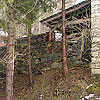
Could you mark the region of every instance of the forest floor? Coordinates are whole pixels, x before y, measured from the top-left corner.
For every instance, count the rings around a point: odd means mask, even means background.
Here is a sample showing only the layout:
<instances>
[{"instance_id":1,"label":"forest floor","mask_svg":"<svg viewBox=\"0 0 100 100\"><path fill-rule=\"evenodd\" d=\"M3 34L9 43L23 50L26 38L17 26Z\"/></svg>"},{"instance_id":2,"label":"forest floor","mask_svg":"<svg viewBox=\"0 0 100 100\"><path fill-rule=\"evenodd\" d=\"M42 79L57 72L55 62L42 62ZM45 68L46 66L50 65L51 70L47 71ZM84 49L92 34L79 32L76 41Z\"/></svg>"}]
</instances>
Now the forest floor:
<instances>
[{"instance_id":1,"label":"forest floor","mask_svg":"<svg viewBox=\"0 0 100 100\"><path fill-rule=\"evenodd\" d=\"M62 74L62 70L61 68L57 69L52 69L47 71L43 70L41 74L37 73L36 72L33 76L34 83L33 84L33 89L29 88L28 82L28 78L27 75L21 76L14 76L14 100L100 100L100 75L90 75L90 71L89 67L85 66L81 66L77 67L74 66L69 68L69 73L66 79L63 79ZM0 80L0 100L6 100L5 97L5 84L6 86L5 80Z\"/></svg>"}]
</instances>

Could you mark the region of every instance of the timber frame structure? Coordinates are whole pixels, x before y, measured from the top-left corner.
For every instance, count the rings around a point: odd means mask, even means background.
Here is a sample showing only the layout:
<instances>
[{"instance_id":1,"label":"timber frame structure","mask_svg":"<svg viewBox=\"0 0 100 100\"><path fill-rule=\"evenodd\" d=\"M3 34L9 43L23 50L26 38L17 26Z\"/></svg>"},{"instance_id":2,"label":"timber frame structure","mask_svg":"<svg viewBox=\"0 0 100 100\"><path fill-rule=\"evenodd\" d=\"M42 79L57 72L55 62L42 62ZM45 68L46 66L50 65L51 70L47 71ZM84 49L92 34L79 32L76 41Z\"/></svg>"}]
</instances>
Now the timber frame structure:
<instances>
[{"instance_id":1,"label":"timber frame structure","mask_svg":"<svg viewBox=\"0 0 100 100\"><path fill-rule=\"evenodd\" d=\"M87 29L85 30L89 30L90 39L91 45L90 44L91 49L90 47L91 55L91 64L90 62L91 72L93 74L100 74L100 0L86 0L82 2L67 9L66 10L66 33L67 35L73 33L77 32L78 33L83 31L81 30ZM52 32L56 30L60 31L61 33L61 25L62 27L61 23L62 21L61 16L61 12L58 13L49 17L45 19L41 20L41 24L42 23L50 27L51 27L51 31L49 32ZM85 42L86 44L86 41Z\"/></svg>"},{"instance_id":2,"label":"timber frame structure","mask_svg":"<svg viewBox=\"0 0 100 100\"><path fill-rule=\"evenodd\" d=\"M90 58L91 60L89 64L91 69L91 73L94 74L100 74L100 0L86 0L80 3L78 3L78 4L66 9L66 16L65 14L66 20L66 35L68 35L72 33L80 33L85 30L88 30L88 32L86 31L85 33L89 33L90 37L89 35L90 51L90 56L91 54ZM62 33L62 13L60 12L56 14L55 14L40 21L43 25L44 24L50 28L50 30L49 34L51 34L53 32L57 31L61 33ZM85 34L81 34L82 37ZM85 43L86 43L85 39L84 42Z\"/></svg>"},{"instance_id":3,"label":"timber frame structure","mask_svg":"<svg viewBox=\"0 0 100 100\"><path fill-rule=\"evenodd\" d=\"M88 28L90 27L90 22L91 10L91 0L87 0L85 1L84 1L80 3L78 3L78 4L66 9L66 17L65 15L66 19L66 34L68 34L82 31L82 28L86 27ZM44 24L50 28L50 33L56 30L60 32L61 32L62 24L62 12L58 12L60 13L55 14L40 21L43 25ZM86 24L84 26L84 23L88 23L87 24L86 26ZM71 27L71 26L75 26L76 27ZM89 24L89 26L87 26L87 25Z\"/></svg>"}]
</instances>

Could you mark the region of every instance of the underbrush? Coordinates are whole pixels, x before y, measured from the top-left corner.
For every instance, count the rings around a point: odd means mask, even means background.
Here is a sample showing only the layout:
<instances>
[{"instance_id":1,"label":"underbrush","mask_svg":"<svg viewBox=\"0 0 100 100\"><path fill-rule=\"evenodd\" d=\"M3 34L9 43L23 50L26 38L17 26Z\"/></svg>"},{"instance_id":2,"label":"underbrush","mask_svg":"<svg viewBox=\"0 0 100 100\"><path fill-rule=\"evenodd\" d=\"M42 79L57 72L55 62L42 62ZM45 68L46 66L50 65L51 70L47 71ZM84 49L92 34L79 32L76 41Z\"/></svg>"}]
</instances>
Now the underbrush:
<instances>
[{"instance_id":1,"label":"underbrush","mask_svg":"<svg viewBox=\"0 0 100 100\"><path fill-rule=\"evenodd\" d=\"M89 68L85 66L75 67L74 66L69 68L69 73L66 79L63 78L62 74L62 70L61 68L57 69L51 69L47 71L47 70L42 71L42 73L35 73L33 76L34 84L33 82L33 87L32 89L30 88L28 83L28 79L27 75L19 76L15 76L14 79L14 100L99 100L100 96L100 76L98 75L90 75L90 70ZM0 81L0 100L5 100L5 80L1 80L3 81Z\"/></svg>"}]
</instances>

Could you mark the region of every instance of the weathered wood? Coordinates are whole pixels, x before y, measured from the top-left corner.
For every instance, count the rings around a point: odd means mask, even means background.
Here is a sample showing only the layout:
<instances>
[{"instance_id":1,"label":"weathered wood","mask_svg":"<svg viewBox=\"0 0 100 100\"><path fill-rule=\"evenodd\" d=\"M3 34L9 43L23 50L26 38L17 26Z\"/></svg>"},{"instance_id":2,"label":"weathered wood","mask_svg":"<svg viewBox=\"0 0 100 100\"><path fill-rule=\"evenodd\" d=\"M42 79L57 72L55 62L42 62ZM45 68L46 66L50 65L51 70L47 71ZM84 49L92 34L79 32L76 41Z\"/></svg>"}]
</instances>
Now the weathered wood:
<instances>
[{"instance_id":1,"label":"weathered wood","mask_svg":"<svg viewBox=\"0 0 100 100\"><path fill-rule=\"evenodd\" d=\"M79 6L70 10L66 11L66 14L68 14L72 12L74 12L83 7L91 3L91 1L89 1L83 4L77 5ZM60 18L62 16L61 12L57 14L53 17L50 17L50 18L42 22L44 24L56 19Z\"/></svg>"},{"instance_id":2,"label":"weathered wood","mask_svg":"<svg viewBox=\"0 0 100 100\"><path fill-rule=\"evenodd\" d=\"M57 24L50 30L51 33L59 26L61 25Z\"/></svg>"},{"instance_id":3,"label":"weathered wood","mask_svg":"<svg viewBox=\"0 0 100 100\"><path fill-rule=\"evenodd\" d=\"M90 22L90 18L85 18L87 19L80 19L69 21L65 24L67 25L73 25L82 23L86 22Z\"/></svg>"},{"instance_id":4,"label":"weathered wood","mask_svg":"<svg viewBox=\"0 0 100 100\"><path fill-rule=\"evenodd\" d=\"M90 18L87 18L83 19L78 19L70 21L66 21L66 26L71 25L79 24L87 22L90 22ZM56 24L56 25L51 25L51 27L55 27L58 23L61 24L59 26L63 25L60 23L62 22L59 23L59 20Z\"/></svg>"}]
</instances>

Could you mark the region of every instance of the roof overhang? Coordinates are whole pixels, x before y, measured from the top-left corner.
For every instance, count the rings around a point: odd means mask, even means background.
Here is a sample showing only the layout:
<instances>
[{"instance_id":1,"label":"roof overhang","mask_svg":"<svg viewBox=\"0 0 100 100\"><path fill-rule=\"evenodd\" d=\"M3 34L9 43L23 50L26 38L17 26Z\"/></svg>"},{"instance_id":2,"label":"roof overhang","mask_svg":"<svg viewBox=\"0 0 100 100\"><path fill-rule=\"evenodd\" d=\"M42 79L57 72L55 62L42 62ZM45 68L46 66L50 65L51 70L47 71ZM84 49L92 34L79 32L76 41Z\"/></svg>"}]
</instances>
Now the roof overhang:
<instances>
[{"instance_id":1,"label":"roof overhang","mask_svg":"<svg viewBox=\"0 0 100 100\"><path fill-rule=\"evenodd\" d=\"M79 20L74 22L70 19L75 16L80 15L80 14L85 12L91 10L91 0L85 0L85 1L78 3L78 4L66 9L65 11L66 15L67 24L69 25L70 24L77 24L79 21L79 23L83 23L83 21L90 21L90 18L89 17L84 19L84 18L79 19L78 17L77 20ZM52 27L50 28L56 29L59 24L60 26L60 24L62 21L62 12L58 12L60 13L55 14L40 21L42 23L48 26L48 27Z\"/></svg>"}]
</instances>

